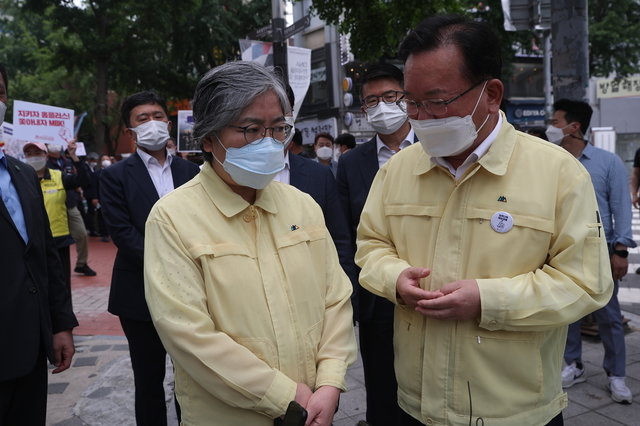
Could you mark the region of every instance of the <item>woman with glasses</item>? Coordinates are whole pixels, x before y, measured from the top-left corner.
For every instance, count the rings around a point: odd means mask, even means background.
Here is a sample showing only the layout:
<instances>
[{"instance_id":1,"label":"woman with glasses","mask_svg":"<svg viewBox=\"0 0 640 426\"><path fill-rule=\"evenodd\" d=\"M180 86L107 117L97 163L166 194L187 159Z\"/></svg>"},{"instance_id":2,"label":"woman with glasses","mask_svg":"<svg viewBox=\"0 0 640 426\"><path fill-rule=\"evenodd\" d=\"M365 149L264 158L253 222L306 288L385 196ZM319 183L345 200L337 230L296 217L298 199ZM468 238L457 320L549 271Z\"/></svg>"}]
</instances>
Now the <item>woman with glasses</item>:
<instances>
[{"instance_id":1,"label":"woman with glasses","mask_svg":"<svg viewBox=\"0 0 640 426\"><path fill-rule=\"evenodd\" d=\"M145 283L146 297L156 328L175 365L176 393L182 409L182 425L271 425L280 423L290 401L296 401L308 411L308 424L330 425L337 406L340 392L345 390L345 370L355 359L356 347L352 325L351 284L339 265L335 248L324 223L321 209L306 194L271 179L285 166L283 152L290 130L283 117L291 110L282 83L272 72L253 62L236 62L223 65L208 72L197 85L193 101L194 135L202 144L206 162L199 175L158 202L148 218L145 242Z\"/></svg>"}]
</instances>

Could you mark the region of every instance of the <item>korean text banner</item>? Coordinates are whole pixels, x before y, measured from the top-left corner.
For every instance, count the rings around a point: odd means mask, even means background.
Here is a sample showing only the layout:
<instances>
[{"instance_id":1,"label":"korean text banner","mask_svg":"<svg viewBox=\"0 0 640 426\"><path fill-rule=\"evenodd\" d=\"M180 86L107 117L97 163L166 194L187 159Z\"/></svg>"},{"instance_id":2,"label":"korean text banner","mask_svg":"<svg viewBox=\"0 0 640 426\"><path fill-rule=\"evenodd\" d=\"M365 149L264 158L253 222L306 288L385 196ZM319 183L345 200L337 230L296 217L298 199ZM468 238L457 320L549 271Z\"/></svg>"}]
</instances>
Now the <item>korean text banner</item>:
<instances>
[{"instance_id":1,"label":"korean text banner","mask_svg":"<svg viewBox=\"0 0 640 426\"><path fill-rule=\"evenodd\" d=\"M39 142L47 144L54 144L61 145L66 149L67 144L73 139L74 131L74 111L69 109L46 105L16 100L14 103L14 112L13 116L14 138L28 142Z\"/></svg>"}]
</instances>

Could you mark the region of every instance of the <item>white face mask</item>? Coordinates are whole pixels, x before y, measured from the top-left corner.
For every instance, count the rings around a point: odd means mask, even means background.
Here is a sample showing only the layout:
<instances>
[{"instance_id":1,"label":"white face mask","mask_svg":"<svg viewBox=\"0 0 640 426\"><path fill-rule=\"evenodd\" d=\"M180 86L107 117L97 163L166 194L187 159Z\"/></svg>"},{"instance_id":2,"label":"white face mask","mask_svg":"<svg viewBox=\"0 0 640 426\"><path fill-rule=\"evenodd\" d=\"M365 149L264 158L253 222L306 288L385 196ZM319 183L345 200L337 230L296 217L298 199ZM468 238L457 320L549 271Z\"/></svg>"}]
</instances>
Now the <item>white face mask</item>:
<instances>
[{"instance_id":1,"label":"white face mask","mask_svg":"<svg viewBox=\"0 0 640 426\"><path fill-rule=\"evenodd\" d=\"M4 123L4 119L7 108L6 104L4 102L0 101L0 125L3 121Z\"/></svg>"},{"instance_id":2,"label":"white face mask","mask_svg":"<svg viewBox=\"0 0 640 426\"><path fill-rule=\"evenodd\" d=\"M176 149L173 149L167 148L167 151L168 155L175 156L176 156L176 152L177 153Z\"/></svg>"},{"instance_id":3,"label":"white face mask","mask_svg":"<svg viewBox=\"0 0 640 426\"><path fill-rule=\"evenodd\" d=\"M328 160L333 156L333 152L332 148L324 146L317 149L316 152L317 157L322 160Z\"/></svg>"},{"instance_id":4,"label":"white face mask","mask_svg":"<svg viewBox=\"0 0 640 426\"><path fill-rule=\"evenodd\" d=\"M110 160L103 160L101 163L102 167L104 168L108 167L112 164Z\"/></svg>"},{"instance_id":5,"label":"white face mask","mask_svg":"<svg viewBox=\"0 0 640 426\"><path fill-rule=\"evenodd\" d=\"M410 119L410 123L424 150L431 157L450 157L461 153L468 149L473 143L477 137L477 134L488 120L489 113L480 127L476 130L472 117L476 110L486 85L486 81L471 114L464 117L457 117L453 116L440 119L416 120Z\"/></svg>"},{"instance_id":6,"label":"white face mask","mask_svg":"<svg viewBox=\"0 0 640 426\"><path fill-rule=\"evenodd\" d=\"M240 148L225 148L216 134L214 135L220 144L226 152L225 160L223 164L214 156L215 161L222 165L223 168L237 184L259 190L265 188L281 170L285 168L284 155L284 145L271 137L264 137L261 141L248 144Z\"/></svg>"},{"instance_id":7,"label":"white face mask","mask_svg":"<svg viewBox=\"0 0 640 426\"><path fill-rule=\"evenodd\" d=\"M158 151L164 149L168 140L170 137L168 129L168 123L163 121L153 120L148 121L130 129L136 133L137 140L136 144L150 151Z\"/></svg>"},{"instance_id":8,"label":"white face mask","mask_svg":"<svg viewBox=\"0 0 640 426\"><path fill-rule=\"evenodd\" d=\"M54 144L48 144L47 147L49 152L52 153L56 154L57 153L61 153L62 151L62 145Z\"/></svg>"},{"instance_id":9,"label":"white face mask","mask_svg":"<svg viewBox=\"0 0 640 426\"><path fill-rule=\"evenodd\" d=\"M37 171L39 171L45 168L47 160L46 156L36 156L32 157L25 157L25 163L29 165L35 169Z\"/></svg>"},{"instance_id":10,"label":"white face mask","mask_svg":"<svg viewBox=\"0 0 640 426\"><path fill-rule=\"evenodd\" d=\"M566 126L562 128L560 128L550 125L549 125L545 131L545 133L549 142L551 142L555 144L560 144L562 141L565 135L562 130L568 126Z\"/></svg>"},{"instance_id":11,"label":"white face mask","mask_svg":"<svg viewBox=\"0 0 640 426\"><path fill-rule=\"evenodd\" d=\"M397 131L407 120L407 114L400 109L395 103L389 104L380 101L377 106L366 110L367 121L374 129L378 133L385 135L391 134Z\"/></svg>"}]
</instances>

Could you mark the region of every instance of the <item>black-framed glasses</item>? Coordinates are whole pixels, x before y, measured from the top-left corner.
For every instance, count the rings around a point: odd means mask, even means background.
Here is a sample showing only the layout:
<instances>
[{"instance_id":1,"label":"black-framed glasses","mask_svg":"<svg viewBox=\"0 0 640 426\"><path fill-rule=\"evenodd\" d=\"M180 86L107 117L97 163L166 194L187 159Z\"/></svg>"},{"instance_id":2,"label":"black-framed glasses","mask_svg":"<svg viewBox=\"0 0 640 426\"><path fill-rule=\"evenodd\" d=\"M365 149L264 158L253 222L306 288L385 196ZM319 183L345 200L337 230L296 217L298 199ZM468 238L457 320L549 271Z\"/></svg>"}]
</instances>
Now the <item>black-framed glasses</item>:
<instances>
[{"instance_id":1,"label":"black-framed glasses","mask_svg":"<svg viewBox=\"0 0 640 426\"><path fill-rule=\"evenodd\" d=\"M404 97L405 93L401 91L394 90L390 90L383 93L379 96L373 95L368 96L362 99L362 105L366 108L373 108L377 106L381 100L387 104L397 103L396 102Z\"/></svg>"},{"instance_id":2,"label":"black-framed glasses","mask_svg":"<svg viewBox=\"0 0 640 426\"><path fill-rule=\"evenodd\" d=\"M293 127L284 123L282 125L267 127L257 124L253 124L246 126L240 126L230 125L227 127L235 128L243 131L244 138L247 143L255 143L259 142L268 135L277 141L283 143L289 135Z\"/></svg>"},{"instance_id":3,"label":"black-framed glasses","mask_svg":"<svg viewBox=\"0 0 640 426\"><path fill-rule=\"evenodd\" d=\"M421 101L415 101L407 99L400 99L396 102L400 109L406 113L411 118L417 117L421 106L428 114L438 116L446 114L448 105L457 100L481 84L482 84L489 80L481 80L470 87L461 93L447 100L439 99L429 99Z\"/></svg>"}]
</instances>

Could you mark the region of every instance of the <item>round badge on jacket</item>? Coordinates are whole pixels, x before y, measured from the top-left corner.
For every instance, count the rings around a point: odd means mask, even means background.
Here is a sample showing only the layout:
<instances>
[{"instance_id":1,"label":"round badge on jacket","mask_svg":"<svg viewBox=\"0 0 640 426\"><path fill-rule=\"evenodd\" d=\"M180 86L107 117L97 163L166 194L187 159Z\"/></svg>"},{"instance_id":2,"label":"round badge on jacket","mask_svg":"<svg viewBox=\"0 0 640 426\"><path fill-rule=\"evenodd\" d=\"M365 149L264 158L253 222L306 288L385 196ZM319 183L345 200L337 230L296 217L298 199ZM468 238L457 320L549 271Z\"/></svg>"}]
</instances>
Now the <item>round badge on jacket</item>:
<instances>
[{"instance_id":1,"label":"round badge on jacket","mask_svg":"<svg viewBox=\"0 0 640 426\"><path fill-rule=\"evenodd\" d=\"M491 218L491 228L495 231L499 233L505 233L512 229L513 225L513 218L508 212L500 211L493 214Z\"/></svg>"}]
</instances>

